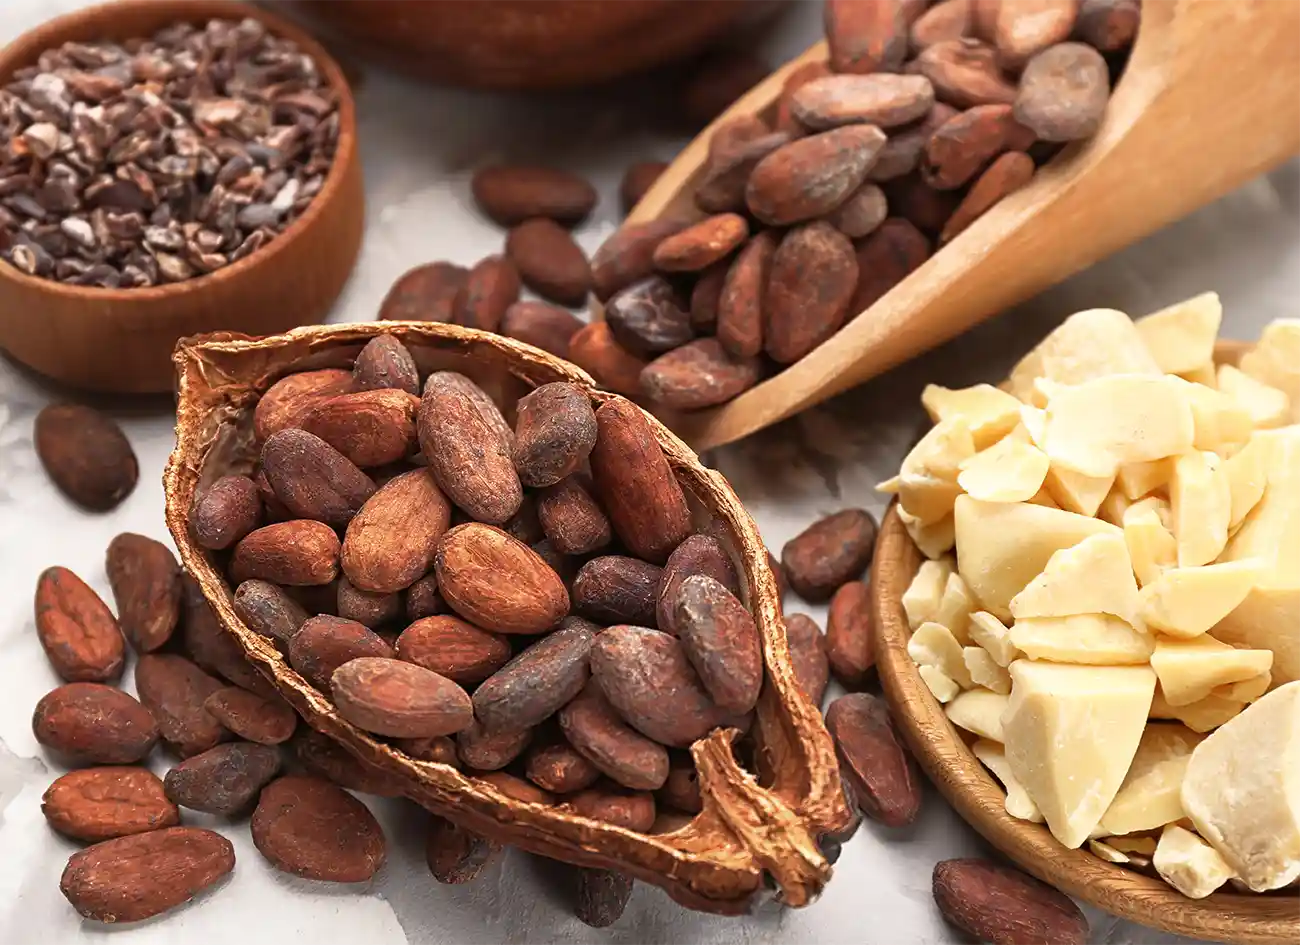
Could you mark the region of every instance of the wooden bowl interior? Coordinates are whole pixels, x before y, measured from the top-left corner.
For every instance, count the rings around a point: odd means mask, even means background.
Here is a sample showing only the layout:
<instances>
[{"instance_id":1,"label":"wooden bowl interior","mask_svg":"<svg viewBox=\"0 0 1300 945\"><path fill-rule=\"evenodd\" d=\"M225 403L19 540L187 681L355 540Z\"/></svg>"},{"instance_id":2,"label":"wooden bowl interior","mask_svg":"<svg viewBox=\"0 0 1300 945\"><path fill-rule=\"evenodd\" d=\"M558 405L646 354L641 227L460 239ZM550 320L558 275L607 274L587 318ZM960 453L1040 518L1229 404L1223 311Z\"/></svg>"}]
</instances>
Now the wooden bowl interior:
<instances>
[{"instance_id":1,"label":"wooden bowl interior","mask_svg":"<svg viewBox=\"0 0 1300 945\"><path fill-rule=\"evenodd\" d=\"M811 898L829 876L829 867L815 846L816 836L841 829L848 820L833 749L818 712L797 687L790 665L775 582L755 526L723 478L702 466L684 444L652 419L652 425L677 477L691 497L698 525L721 518L762 636L767 676L753 732L757 779L741 775L732 748L733 732L716 731L693 747L706 809L686 826L668 834L642 835L548 808L511 802L489 786L448 766L411 759L339 718L328 700L297 675L270 643L247 628L234 613L220 557L196 547L188 531L188 511L197 490L220 474L250 471L256 459L251 410L260 396L279 376L303 369L349 366L367 340L385 332L405 342L424 372L450 368L470 375L503 404L541 384L562 379L584 387L596 406L616 396L597 391L587 374L537 349L506 338L449 325L409 322L373 324L299 329L284 336L257 340L222 334L181 344L176 355L179 371L178 443L165 476L168 523L187 570L194 575L224 626L235 635L247 655L313 727L329 735L355 755L404 780L409 798L475 830L541 854L584 865L616 868L666 888L672 896L692 908L723 912L739 911L760 887L764 869L795 905Z\"/></svg>"},{"instance_id":2,"label":"wooden bowl interior","mask_svg":"<svg viewBox=\"0 0 1300 945\"><path fill-rule=\"evenodd\" d=\"M965 820L989 842L1025 870L1076 898L1132 922L1194 938L1251 945L1293 945L1300 940L1300 905L1295 890L1264 895L1217 892L1202 900L1188 899L1160 879L1104 861L1084 849L1065 849L1044 826L1013 818L1005 811L1005 791L972 753L962 732L949 721L941 704L930 693L906 649L911 632L900 600L923 560L907 533L894 504L883 519L876 547L871 583L876 621L877 668L900 730L929 778ZM1238 342L1221 342L1215 358L1233 364L1248 346Z\"/></svg>"},{"instance_id":3,"label":"wooden bowl interior","mask_svg":"<svg viewBox=\"0 0 1300 945\"><path fill-rule=\"evenodd\" d=\"M171 390L174 376L170 356L177 338L219 328L258 334L283 330L324 317L343 288L359 251L364 222L364 195L357 147L355 102L341 68L309 34L284 19L255 6L228 0L124 0L78 11L46 22L0 50L0 84L6 83L16 70L36 62L41 52L66 42L146 37L169 23L252 17L264 23L273 34L289 38L314 59L339 98L340 129L334 161L319 193L299 218L263 248L230 265L188 281L136 289L107 289L69 285L27 275L0 261L0 348L39 372L77 387L116 392L155 392Z\"/></svg>"}]
</instances>

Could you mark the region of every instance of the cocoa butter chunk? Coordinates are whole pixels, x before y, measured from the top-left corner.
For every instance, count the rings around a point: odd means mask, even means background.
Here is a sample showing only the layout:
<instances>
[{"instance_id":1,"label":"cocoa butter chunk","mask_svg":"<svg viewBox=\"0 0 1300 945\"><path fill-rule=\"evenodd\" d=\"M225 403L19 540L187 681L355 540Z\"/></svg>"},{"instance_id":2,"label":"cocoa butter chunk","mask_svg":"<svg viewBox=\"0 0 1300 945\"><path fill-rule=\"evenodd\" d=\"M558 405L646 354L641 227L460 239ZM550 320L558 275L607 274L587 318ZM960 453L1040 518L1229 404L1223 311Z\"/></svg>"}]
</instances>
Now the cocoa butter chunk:
<instances>
[{"instance_id":1,"label":"cocoa butter chunk","mask_svg":"<svg viewBox=\"0 0 1300 945\"><path fill-rule=\"evenodd\" d=\"M641 392L654 403L678 410L697 410L719 405L733 399L756 384L761 377L762 365L758 357L737 357L728 352L716 337L698 339L662 355L643 369L640 378Z\"/></svg>"},{"instance_id":2,"label":"cocoa butter chunk","mask_svg":"<svg viewBox=\"0 0 1300 945\"><path fill-rule=\"evenodd\" d=\"M187 759L171 769L164 780L166 795L174 803L193 810L230 817L251 810L261 789L279 773L280 754L274 747L246 742L236 742L217 746Z\"/></svg>"},{"instance_id":3,"label":"cocoa butter chunk","mask_svg":"<svg viewBox=\"0 0 1300 945\"><path fill-rule=\"evenodd\" d=\"M596 685L588 683L581 694L560 710L558 718L565 737L571 745L599 771L623 786L635 790L655 790L663 786L669 774L669 757L663 746L647 738L627 725L609 704Z\"/></svg>"},{"instance_id":4,"label":"cocoa butter chunk","mask_svg":"<svg viewBox=\"0 0 1300 945\"><path fill-rule=\"evenodd\" d=\"M174 654L145 654L136 664L134 678L140 700L157 720L158 729L164 741L183 759L211 748L229 736L227 732L203 707L208 696L224 687L222 683L185 658Z\"/></svg>"},{"instance_id":5,"label":"cocoa butter chunk","mask_svg":"<svg viewBox=\"0 0 1300 945\"><path fill-rule=\"evenodd\" d=\"M403 590L429 571L433 564L438 543L450 523L451 506L429 469L415 469L390 479L368 499L348 525L341 548L341 567L349 582L362 591L385 594Z\"/></svg>"},{"instance_id":6,"label":"cocoa butter chunk","mask_svg":"<svg viewBox=\"0 0 1300 945\"><path fill-rule=\"evenodd\" d=\"M817 602L828 600L839 586L860 577L871 560L877 531L875 519L866 510L849 508L820 519L787 543L782 550L782 566L787 580L796 593L808 601Z\"/></svg>"},{"instance_id":7,"label":"cocoa butter chunk","mask_svg":"<svg viewBox=\"0 0 1300 945\"><path fill-rule=\"evenodd\" d=\"M60 889L81 916L107 923L129 923L147 919L179 906L214 885L234 869L235 857L231 843L217 833L202 828L177 826L103 841L72 855L60 879Z\"/></svg>"},{"instance_id":8,"label":"cocoa butter chunk","mask_svg":"<svg viewBox=\"0 0 1300 945\"><path fill-rule=\"evenodd\" d=\"M100 597L74 573L65 568L55 567L44 570L38 580L35 598L35 610L37 634L51 664L60 678L68 682L111 682L121 675L125 657L125 644L117 620Z\"/></svg>"},{"instance_id":9,"label":"cocoa butter chunk","mask_svg":"<svg viewBox=\"0 0 1300 945\"><path fill-rule=\"evenodd\" d=\"M658 629L677 635L671 617L678 586L688 577L697 574L713 578L734 595L740 596L740 583L734 563L722 543L714 536L702 534L688 536L671 554L663 570L657 592L656 616Z\"/></svg>"},{"instance_id":10,"label":"cocoa butter chunk","mask_svg":"<svg viewBox=\"0 0 1300 945\"><path fill-rule=\"evenodd\" d=\"M477 523L469 523L450 529L440 541L435 561L435 570L441 595L458 614L476 626L497 633L538 634L551 629L569 611L569 595L560 577L537 552L497 528Z\"/></svg>"},{"instance_id":11,"label":"cocoa butter chunk","mask_svg":"<svg viewBox=\"0 0 1300 945\"><path fill-rule=\"evenodd\" d=\"M522 483L533 488L553 485L579 469L586 461L596 440L597 426L594 412L587 394L575 385L565 382L554 382L537 388L518 401L513 461Z\"/></svg>"},{"instance_id":12,"label":"cocoa butter chunk","mask_svg":"<svg viewBox=\"0 0 1300 945\"><path fill-rule=\"evenodd\" d=\"M340 788L318 778L288 774L269 784L262 792L251 821L251 831L254 845L276 869L305 878L335 882L365 882L376 873L385 860L386 844L381 828L365 805Z\"/></svg>"},{"instance_id":13,"label":"cocoa butter chunk","mask_svg":"<svg viewBox=\"0 0 1300 945\"><path fill-rule=\"evenodd\" d=\"M678 588L673 606L673 624L686 654L715 703L725 711L742 714L754 708L761 688L764 672L759 637L752 617L737 598L720 583L708 576L697 575L686 578Z\"/></svg>"},{"instance_id":14,"label":"cocoa butter chunk","mask_svg":"<svg viewBox=\"0 0 1300 945\"><path fill-rule=\"evenodd\" d=\"M598 436L590 457L594 487L620 540L637 557L655 564L664 563L672 551L691 531L691 518L685 495L658 443L646 415L632 403L622 400L609 400L596 411Z\"/></svg>"},{"instance_id":15,"label":"cocoa butter chunk","mask_svg":"<svg viewBox=\"0 0 1300 945\"><path fill-rule=\"evenodd\" d=\"M465 391L466 378L445 371L430 375L426 383L419 413L419 443L436 483L453 502L475 519L492 524L504 523L517 512L522 501L522 488L511 457L511 445L502 427L508 429L503 420L484 415L484 400L491 403L485 392L480 399Z\"/></svg>"},{"instance_id":16,"label":"cocoa butter chunk","mask_svg":"<svg viewBox=\"0 0 1300 945\"><path fill-rule=\"evenodd\" d=\"M782 364L794 363L833 336L845 322L859 277L858 265L852 243L829 223L819 221L792 229L783 237L773 256L765 300L764 346L768 356Z\"/></svg>"},{"instance_id":17,"label":"cocoa butter chunk","mask_svg":"<svg viewBox=\"0 0 1300 945\"><path fill-rule=\"evenodd\" d=\"M148 708L126 693L107 685L87 682L74 682L56 688L41 698L37 704L32 717L33 732L38 742L63 760L75 765L120 765L138 762L149 754L159 737L158 725Z\"/></svg>"},{"instance_id":18,"label":"cocoa butter chunk","mask_svg":"<svg viewBox=\"0 0 1300 945\"><path fill-rule=\"evenodd\" d=\"M110 542L106 555L106 570L117 607L122 633L137 652L150 652L162 646L171 636L179 620L181 592L181 570L172 551L161 543L141 535L122 532Z\"/></svg>"},{"instance_id":19,"label":"cocoa butter chunk","mask_svg":"<svg viewBox=\"0 0 1300 945\"><path fill-rule=\"evenodd\" d=\"M86 406L70 404L56 404L44 407L36 417L33 434L36 453L51 480L68 498L91 511L107 511L117 506L134 490L138 477L138 463L132 447L118 424L105 414Z\"/></svg>"},{"instance_id":20,"label":"cocoa butter chunk","mask_svg":"<svg viewBox=\"0 0 1300 945\"><path fill-rule=\"evenodd\" d=\"M605 547L612 539L612 528L607 517L592 493L589 478L575 473L542 491L537 504L537 513L545 536L559 553L570 555L585 555Z\"/></svg>"},{"instance_id":21,"label":"cocoa butter chunk","mask_svg":"<svg viewBox=\"0 0 1300 945\"><path fill-rule=\"evenodd\" d=\"M806 614L787 614L784 619L791 661L797 684L814 705L820 705L829 681L829 665L823 634L813 619Z\"/></svg>"},{"instance_id":22,"label":"cocoa butter chunk","mask_svg":"<svg viewBox=\"0 0 1300 945\"><path fill-rule=\"evenodd\" d=\"M686 747L729 719L713 702L686 657L678 640L668 634L642 627L616 626L608 628L597 636L591 648L591 672L604 696L626 722L651 739L672 747Z\"/></svg>"},{"instance_id":23,"label":"cocoa butter chunk","mask_svg":"<svg viewBox=\"0 0 1300 945\"><path fill-rule=\"evenodd\" d=\"M826 711L826 724L835 744L841 767L864 814L888 826L896 827L908 825L917 817L921 802L919 780L912 760L898 738L884 700L868 693L853 693L834 700Z\"/></svg>"},{"instance_id":24,"label":"cocoa butter chunk","mask_svg":"<svg viewBox=\"0 0 1300 945\"><path fill-rule=\"evenodd\" d=\"M321 438L301 429L287 429L271 435L264 444L261 457L261 467L277 497L294 516L321 522L336 528L344 527L376 489L374 482L343 454Z\"/></svg>"},{"instance_id":25,"label":"cocoa butter chunk","mask_svg":"<svg viewBox=\"0 0 1300 945\"><path fill-rule=\"evenodd\" d=\"M500 844L465 829L437 815L431 815L426 840L426 861L431 873L438 882L449 884L464 884L474 881L493 860L499 858L502 848Z\"/></svg>"},{"instance_id":26,"label":"cocoa butter chunk","mask_svg":"<svg viewBox=\"0 0 1300 945\"><path fill-rule=\"evenodd\" d=\"M615 554L592 559L580 568L573 582L573 606L580 615L602 625L622 624L651 625L656 619L657 592L663 569L638 559Z\"/></svg>"},{"instance_id":27,"label":"cocoa butter chunk","mask_svg":"<svg viewBox=\"0 0 1300 945\"><path fill-rule=\"evenodd\" d=\"M359 391L382 389L397 389L418 396L420 392L418 368L411 353L401 341L391 335L385 334L375 337L364 346L354 362L352 375L354 388Z\"/></svg>"},{"instance_id":28,"label":"cocoa butter chunk","mask_svg":"<svg viewBox=\"0 0 1300 945\"><path fill-rule=\"evenodd\" d=\"M517 731L537 725L566 704L581 691L589 676L588 662L594 634L586 627L572 626L554 632L526 649L475 689L473 697L474 716L489 731Z\"/></svg>"},{"instance_id":29,"label":"cocoa butter chunk","mask_svg":"<svg viewBox=\"0 0 1300 945\"><path fill-rule=\"evenodd\" d=\"M860 187L887 138L880 129L870 125L856 125L836 129L793 141L770 153L759 162L749 177L746 189L746 201L749 211L762 222L771 226L784 226L824 215L838 206Z\"/></svg>"},{"instance_id":30,"label":"cocoa butter chunk","mask_svg":"<svg viewBox=\"0 0 1300 945\"><path fill-rule=\"evenodd\" d=\"M362 657L343 664L331 676L330 687L338 714L360 728L381 735L410 738L431 737L459 732L473 723L473 712L469 697L455 682L420 666L393 659L378 657Z\"/></svg>"},{"instance_id":31,"label":"cocoa butter chunk","mask_svg":"<svg viewBox=\"0 0 1300 945\"><path fill-rule=\"evenodd\" d=\"M196 540L201 547L211 550L220 550L231 546L262 523L263 508L256 484L249 476L230 475L219 478L200 493L191 511L191 527Z\"/></svg>"},{"instance_id":32,"label":"cocoa butter chunk","mask_svg":"<svg viewBox=\"0 0 1300 945\"><path fill-rule=\"evenodd\" d=\"M568 226L576 225L586 218L596 204L597 194L593 186L583 178L568 172L550 168L521 165L499 165L477 170L471 181L471 191L480 210L495 222L503 226L512 226L540 216Z\"/></svg>"},{"instance_id":33,"label":"cocoa butter chunk","mask_svg":"<svg viewBox=\"0 0 1300 945\"><path fill-rule=\"evenodd\" d=\"M1065 945L1083 945L1089 938L1088 920L1068 896L1020 871L986 860L967 858L941 861L934 868L932 879L933 896L943 918L955 927L979 940L994 943L1049 942Z\"/></svg>"},{"instance_id":34,"label":"cocoa butter chunk","mask_svg":"<svg viewBox=\"0 0 1300 945\"><path fill-rule=\"evenodd\" d=\"M390 657L394 654L391 645L377 634L358 622L328 615L318 615L307 620L289 643L287 655L291 666L309 683L323 692L328 690L330 678L335 670L346 662L363 656Z\"/></svg>"},{"instance_id":35,"label":"cocoa butter chunk","mask_svg":"<svg viewBox=\"0 0 1300 945\"><path fill-rule=\"evenodd\" d=\"M281 649L286 648L289 642L310 616L305 609L275 584L260 580L246 580L237 586L234 596L234 608L241 620L252 630L270 639Z\"/></svg>"},{"instance_id":36,"label":"cocoa butter chunk","mask_svg":"<svg viewBox=\"0 0 1300 945\"><path fill-rule=\"evenodd\" d=\"M674 286L661 276L653 275L627 285L610 296L605 307L605 320L614 338L627 351L640 356L651 356L671 350L691 340L694 334L690 313Z\"/></svg>"}]
</instances>

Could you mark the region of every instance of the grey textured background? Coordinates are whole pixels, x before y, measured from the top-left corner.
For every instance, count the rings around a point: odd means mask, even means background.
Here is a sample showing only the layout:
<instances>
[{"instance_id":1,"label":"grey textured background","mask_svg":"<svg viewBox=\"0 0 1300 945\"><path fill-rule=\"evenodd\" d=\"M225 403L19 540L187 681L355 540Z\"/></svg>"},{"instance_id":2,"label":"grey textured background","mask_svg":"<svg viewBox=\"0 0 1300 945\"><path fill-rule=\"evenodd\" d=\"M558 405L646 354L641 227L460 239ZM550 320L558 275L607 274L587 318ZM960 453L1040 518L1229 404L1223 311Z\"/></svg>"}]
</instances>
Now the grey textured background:
<instances>
[{"instance_id":1,"label":"grey textured background","mask_svg":"<svg viewBox=\"0 0 1300 945\"><path fill-rule=\"evenodd\" d=\"M128 530L166 539L160 474L172 443L172 405L164 399L106 402L128 432L141 460L141 484L128 501L108 516L88 516L71 507L43 477L31 448L31 423L41 405L66 394L0 358L0 941L12 945L58 945L116 940L124 945L308 941L318 945L448 945L461 942L696 943L763 945L804 942L915 945L959 940L937 917L928 890L935 860L979 851L981 843L932 791L917 825L899 832L866 825L846 848L826 895L804 911L765 908L758 916L731 920L687 913L653 888L639 886L623 919L609 931L589 930L570 916L562 872L542 861L514 852L469 888L437 886L424 869L420 811L392 801L373 804L390 837L390 859L373 884L335 888L293 879L269 869L251 845L245 823L221 828L235 843L239 865L226 887L196 904L142 925L118 930L80 921L58 892L58 877L74 845L49 832L39 811L40 795L59 770L44 759L30 731L30 710L55 681L35 638L31 601L37 573L54 563L71 567L107 596L102 553L113 534ZM941 349L831 403L709 458L729 476L775 550L818 515L848 505L883 508L871 487L893 471L922 416L917 395L927 380L954 385L995 378L1059 319L1080 308L1110 306L1138 315L1205 289L1223 295L1227 335L1251 339L1269 319L1300 314L1300 163L1292 163ZM468 203L468 173L480 163L514 156L587 173L600 187L601 206L577 236L591 251L617 224L617 184L626 162L652 155L669 159L682 142L650 135L628 114L602 98L570 95L524 101L420 87L368 69L359 97L369 208L366 243L354 276L330 320L369 320L390 282L412 265L441 257L468 264L499 249L503 235ZM764 46L773 65L800 52L820 35L820 3L799 3L785 16ZM0 0L0 43L58 13L84 5L77 0ZM1096 943L1161 943L1179 941L1090 912Z\"/></svg>"}]
</instances>

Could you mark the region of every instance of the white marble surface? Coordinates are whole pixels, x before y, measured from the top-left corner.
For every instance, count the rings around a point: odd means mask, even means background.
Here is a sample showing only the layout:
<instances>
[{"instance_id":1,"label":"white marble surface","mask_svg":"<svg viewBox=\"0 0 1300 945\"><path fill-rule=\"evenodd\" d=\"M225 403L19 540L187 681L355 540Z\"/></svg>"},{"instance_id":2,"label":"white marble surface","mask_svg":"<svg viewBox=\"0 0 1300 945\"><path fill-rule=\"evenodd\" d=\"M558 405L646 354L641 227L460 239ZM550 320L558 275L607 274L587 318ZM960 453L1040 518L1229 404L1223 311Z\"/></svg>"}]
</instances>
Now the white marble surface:
<instances>
[{"instance_id":1,"label":"white marble surface","mask_svg":"<svg viewBox=\"0 0 1300 945\"><path fill-rule=\"evenodd\" d=\"M31 600L37 574L51 564L68 565L107 596L102 552L113 535L126 529L165 539L161 471L173 441L171 403L161 399L102 404L120 418L140 457L141 483L130 499L110 515L90 516L71 507L43 477L32 450L31 427L36 410L61 392L0 357L0 941L9 945L69 945L115 938L124 945L309 941L321 945L447 945L464 942L719 943L875 942L898 945L959 941L937 916L929 894L930 871L937 859L977 852L981 843L932 791L916 826L897 832L867 824L846 848L827 892L812 907L729 920L687 913L651 887L639 886L623 919L609 931L590 930L571 917L557 869L515 852L469 887L444 887L431 881L423 864L421 813L399 802L374 803L390 839L389 861L372 884L338 888L294 879L270 870L251 845L246 824L220 825L236 846L238 866L225 887L182 910L136 926L116 930L80 920L58 892L58 878L73 845L49 832L40 813L40 795L59 769L44 758L29 729L32 706L56 682L35 639ZM753 512L770 546L777 549L815 516L850 504L882 509L870 487L896 465L921 416L916 397L927 379L954 384L993 378L1057 320L1081 307L1114 306L1137 314L1209 288L1224 296L1228 334L1249 339L1272 317L1300 315L1300 163L1293 163L911 365L714 457ZM390 281L411 265L440 257L470 263L500 247L501 231L475 214L467 200L467 172L479 162L523 155L581 171L598 182L602 205L578 237L591 251L617 223L617 179L627 161L652 155L670 157L679 143L637 130L635 117L601 101L579 95L529 101L433 90L371 72L359 94L369 206L367 239L357 270L330 320L369 320ZM767 46L773 64L797 53L819 35L819 4L801 3L783 19ZM77 0L0 0L0 43L49 16L84 4ZM1095 943L1164 943L1179 941L1090 912Z\"/></svg>"}]
</instances>

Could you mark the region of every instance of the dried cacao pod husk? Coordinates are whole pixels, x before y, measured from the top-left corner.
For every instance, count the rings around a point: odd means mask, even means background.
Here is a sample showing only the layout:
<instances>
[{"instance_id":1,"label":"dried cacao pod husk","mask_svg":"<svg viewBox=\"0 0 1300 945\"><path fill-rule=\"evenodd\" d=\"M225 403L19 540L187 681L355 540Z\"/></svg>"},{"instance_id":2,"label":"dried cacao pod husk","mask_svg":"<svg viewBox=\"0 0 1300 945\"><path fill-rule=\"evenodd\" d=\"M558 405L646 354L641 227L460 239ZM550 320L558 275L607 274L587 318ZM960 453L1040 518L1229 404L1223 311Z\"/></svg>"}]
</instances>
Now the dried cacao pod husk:
<instances>
[{"instance_id":1,"label":"dried cacao pod husk","mask_svg":"<svg viewBox=\"0 0 1300 945\"><path fill-rule=\"evenodd\" d=\"M222 624L237 640L247 659L273 680L279 692L309 724L362 761L396 779L407 797L468 830L493 840L584 867L612 870L661 887L688 908L723 914L742 914L774 888L791 907L810 903L829 879L832 869L817 845L820 837L840 831L850 820L833 747L817 708L799 691L780 624L779 590L757 529L722 476L704 467L686 445L652 417L649 424L689 502L696 532L711 524L738 565L741 595L753 614L762 643L766 681L750 734L762 763L756 777L741 769L734 748L738 730L716 729L690 747L698 771L703 811L673 833L637 835L556 808L512 800L485 780L441 764L418 760L346 723L328 698L301 678L271 641L245 626L233 608L230 588L214 554L197 546L188 531L189 510L199 489L224 474L251 471L256 457L254 410L261 395L278 379L301 370L350 367L363 346L379 334L390 333L410 350L423 376L434 370L455 370L472 377L513 418L513 403L524 393L545 383L567 381L583 388L595 409L619 396L600 391L585 372L539 350L504 337L448 324L391 321L380 323L309 327L261 340L223 334L185 339L173 355L178 371L178 440L166 472L167 519L185 568L196 579Z\"/></svg>"}]
</instances>

